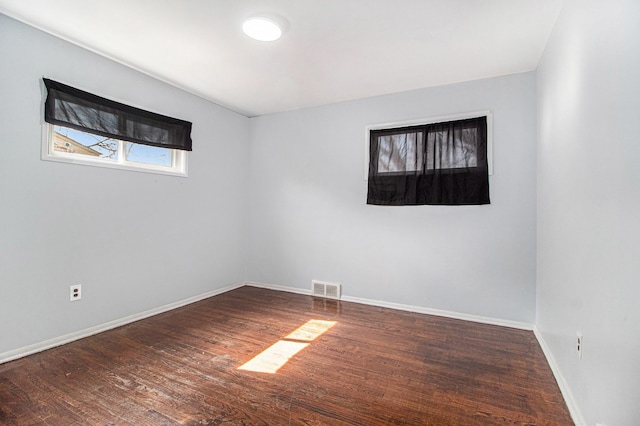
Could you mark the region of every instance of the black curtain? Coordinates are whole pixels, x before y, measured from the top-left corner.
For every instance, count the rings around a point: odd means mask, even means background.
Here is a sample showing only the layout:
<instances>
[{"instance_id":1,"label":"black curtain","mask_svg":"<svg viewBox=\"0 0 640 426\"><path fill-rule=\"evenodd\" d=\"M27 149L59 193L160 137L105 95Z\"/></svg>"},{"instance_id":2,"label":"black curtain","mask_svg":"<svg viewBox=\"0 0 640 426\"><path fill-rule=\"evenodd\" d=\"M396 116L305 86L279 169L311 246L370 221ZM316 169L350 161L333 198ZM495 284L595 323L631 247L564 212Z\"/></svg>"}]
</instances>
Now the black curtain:
<instances>
[{"instance_id":1,"label":"black curtain","mask_svg":"<svg viewBox=\"0 0 640 426\"><path fill-rule=\"evenodd\" d=\"M191 131L192 123L143 110L104 98L49 79L43 78L48 94L45 103L45 121L49 123L59 125L102 136L157 147L192 151Z\"/></svg>"},{"instance_id":2,"label":"black curtain","mask_svg":"<svg viewBox=\"0 0 640 426\"><path fill-rule=\"evenodd\" d=\"M487 154L487 131L486 116L469 119L392 129L374 130L370 132L370 155L367 203L377 205L477 205L490 203Z\"/></svg>"}]
</instances>

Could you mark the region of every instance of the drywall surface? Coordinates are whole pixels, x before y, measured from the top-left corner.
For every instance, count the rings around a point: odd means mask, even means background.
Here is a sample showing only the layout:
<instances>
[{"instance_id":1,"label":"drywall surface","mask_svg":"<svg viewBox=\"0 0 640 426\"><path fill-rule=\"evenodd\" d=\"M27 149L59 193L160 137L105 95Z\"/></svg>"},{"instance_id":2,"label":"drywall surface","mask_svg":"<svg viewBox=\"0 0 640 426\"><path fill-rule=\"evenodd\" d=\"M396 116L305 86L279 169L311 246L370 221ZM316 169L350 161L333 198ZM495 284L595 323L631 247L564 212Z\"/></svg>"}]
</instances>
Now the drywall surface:
<instances>
[{"instance_id":1,"label":"drywall surface","mask_svg":"<svg viewBox=\"0 0 640 426\"><path fill-rule=\"evenodd\" d=\"M310 290L312 279L342 283L344 295L496 318L533 323L535 312L535 173L536 109L534 72L426 89L253 118L250 122L250 177L248 249L248 280ZM366 205L367 183L365 179L366 126L377 124L479 111L493 111L495 174L490 178L491 206L422 206L388 207Z\"/></svg>"},{"instance_id":2,"label":"drywall surface","mask_svg":"<svg viewBox=\"0 0 640 426\"><path fill-rule=\"evenodd\" d=\"M640 111L640 3L633 1L570 1L566 2L542 59L537 74L538 98L538 251L537 324L583 416L586 425L637 425L640 417L640 304L640 228L637 223L640 216L640 146L638 134ZM577 331L583 332L583 360L578 360L575 344Z\"/></svg>"},{"instance_id":3,"label":"drywall surface","mask_svg":"<svg viewBox=\"0 0 640 426\"><path fill-rule=\"evenodd\" d=\"M0 222L0 354L214 290L245 280L246 167L248 155L248 119L11 19L0 15ZM146 109L193 122L193 152L189 154L189 177L185 178L42 161L40 157L43 108L42 76ZM82 301L69 302L69 285L82 284Z\"/></svg>"}]
</instances>

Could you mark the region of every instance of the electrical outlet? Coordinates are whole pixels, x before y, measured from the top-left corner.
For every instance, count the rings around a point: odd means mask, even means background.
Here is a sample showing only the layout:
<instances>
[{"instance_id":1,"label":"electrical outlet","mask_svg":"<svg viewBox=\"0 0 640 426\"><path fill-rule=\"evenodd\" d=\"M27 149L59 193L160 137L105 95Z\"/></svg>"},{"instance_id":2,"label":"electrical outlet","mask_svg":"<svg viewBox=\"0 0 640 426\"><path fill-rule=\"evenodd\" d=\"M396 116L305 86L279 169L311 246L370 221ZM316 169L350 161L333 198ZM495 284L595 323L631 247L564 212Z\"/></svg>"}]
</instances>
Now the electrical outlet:
<instances>
[{"instance_id":1,"label":"electrical outlet","mask_svg":"<svg viewBox=\"0 0 640 426\"><path fill-rule=\"evenodd\" d=\"M70 301L76 301L81 299L81 285L74 285L70 286Z\"/></svg>"},{"instance_id":2,"label":"electrical outlet","mask_svg":"<svg viewBox=\"0 0 640 426\"><path fill-rule=\"evenodd\" d=\"M581 332L577 332L576 347L577 354L579 359L583 359L583 336Z\"/></svg>"}]
</instances>

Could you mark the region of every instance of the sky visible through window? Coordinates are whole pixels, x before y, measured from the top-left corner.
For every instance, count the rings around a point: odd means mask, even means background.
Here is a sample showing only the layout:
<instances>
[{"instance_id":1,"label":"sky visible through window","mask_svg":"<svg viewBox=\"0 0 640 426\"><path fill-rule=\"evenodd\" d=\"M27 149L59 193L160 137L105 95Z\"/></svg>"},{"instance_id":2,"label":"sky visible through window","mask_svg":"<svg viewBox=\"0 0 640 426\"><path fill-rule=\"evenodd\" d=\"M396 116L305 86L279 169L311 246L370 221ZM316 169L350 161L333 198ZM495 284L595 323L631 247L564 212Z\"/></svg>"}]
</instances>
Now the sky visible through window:
<instances>
[{"instance_id":1,"label":"sky visible through window","mask_svg":"<svg viewBox=\"0 0 640 426\"><path fill-rule=\"evenodd\" d=\"M116 140L103 137L60 126L54 126L54 131L74 141L99 153L101 158L110 159L116 161L121 153L118 150L118 143ZM171 150L167 148L162 148L127 142L124 143L125 157L127 161L168 167L172 167L172 161Z\"/></svg>"}]
</instances>

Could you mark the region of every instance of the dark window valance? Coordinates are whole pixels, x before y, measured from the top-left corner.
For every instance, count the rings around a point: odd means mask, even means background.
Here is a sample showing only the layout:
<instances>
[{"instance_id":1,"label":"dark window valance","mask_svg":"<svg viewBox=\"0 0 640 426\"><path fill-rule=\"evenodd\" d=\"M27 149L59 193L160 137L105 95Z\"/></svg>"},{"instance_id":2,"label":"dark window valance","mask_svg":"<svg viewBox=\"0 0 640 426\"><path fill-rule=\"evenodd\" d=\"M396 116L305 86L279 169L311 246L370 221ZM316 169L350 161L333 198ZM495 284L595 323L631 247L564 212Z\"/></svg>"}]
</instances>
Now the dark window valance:
<instances>
[{"instance_id":1,"label":"dark window valance","mask_svg":"<svg viewBox=\"0 0 640 426\"><path fill-rule=\"evenodd\" d=\"M49 123L72 128L89 133L126 141L158 147L192 151L191 131L192 123L143 110L98 96L49 79L43 78L48 93L45 105L45 121Z\"/></svg>"},{"instance_id":2,"label":"dark window valance","mask_svg":"<svg viewBox=\"0 0 640 426\"><path fill-rule=\"evenodd\" d=\"M367 203L377 205L468 205L490 204L487 153L487 127L486 116L475 118L398 128L370 130L370 155Z\"/></svg>"}]
</instances>

